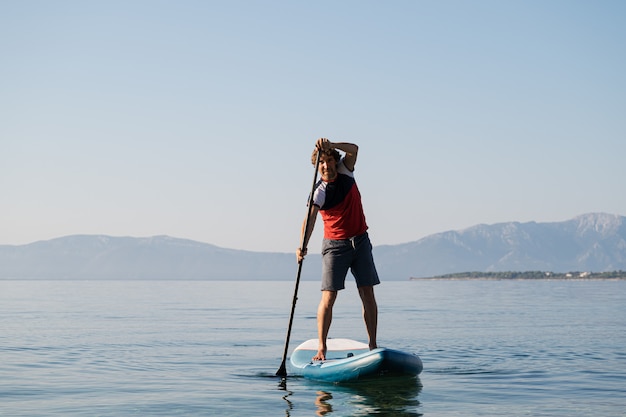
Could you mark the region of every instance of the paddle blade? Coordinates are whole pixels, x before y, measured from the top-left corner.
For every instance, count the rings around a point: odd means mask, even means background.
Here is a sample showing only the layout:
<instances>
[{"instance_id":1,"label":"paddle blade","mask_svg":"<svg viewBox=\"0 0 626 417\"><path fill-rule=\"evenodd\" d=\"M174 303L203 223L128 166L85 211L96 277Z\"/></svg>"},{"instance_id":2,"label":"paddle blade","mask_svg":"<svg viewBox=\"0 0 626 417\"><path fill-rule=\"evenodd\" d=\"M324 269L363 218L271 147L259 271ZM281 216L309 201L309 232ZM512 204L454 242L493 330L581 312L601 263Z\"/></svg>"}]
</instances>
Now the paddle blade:
<instances>
[{"instance_id":1,"label":"paddle blade","mask_svg":"<svg viewBox=\"0 0 626 417\"><path fill-rule=\"evenodd\" d=\"M285 378L287 375L285 361L283 361L280 367L276 373L276 376L281 376L279 377Z\"/></svg>"}]
</instances>

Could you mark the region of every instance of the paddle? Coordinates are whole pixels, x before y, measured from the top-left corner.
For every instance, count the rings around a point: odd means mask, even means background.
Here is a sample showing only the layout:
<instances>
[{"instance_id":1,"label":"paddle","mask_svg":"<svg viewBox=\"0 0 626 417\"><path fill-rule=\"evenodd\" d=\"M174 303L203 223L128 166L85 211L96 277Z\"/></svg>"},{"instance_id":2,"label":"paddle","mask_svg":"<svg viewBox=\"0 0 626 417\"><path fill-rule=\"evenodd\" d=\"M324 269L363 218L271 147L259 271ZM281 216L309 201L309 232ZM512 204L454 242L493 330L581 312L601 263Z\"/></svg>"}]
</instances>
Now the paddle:
<instances>
[{"instance_id":1,"label":"paddle","mask_svg":"<svg viewBox=\"0 0 626 417\"><path fill-rule=\"evenodd\" d=\"M299 285L303 262L303 259L298 262L297 274L289 322L286 337L283 355L281 365L275 375L285 378L287 376L286 365L286 361L290 337L293 321L296 304ZM313 194L315 190L315 186L317 181L317 177L321 151L318 148L312 187L309 199L308 209L304 227L304 233L302 233L302 238L300 248L302 253L305 249L305 245L306 233L308 230L311 213L313 205Z\"/></svg>"}]
</instances>

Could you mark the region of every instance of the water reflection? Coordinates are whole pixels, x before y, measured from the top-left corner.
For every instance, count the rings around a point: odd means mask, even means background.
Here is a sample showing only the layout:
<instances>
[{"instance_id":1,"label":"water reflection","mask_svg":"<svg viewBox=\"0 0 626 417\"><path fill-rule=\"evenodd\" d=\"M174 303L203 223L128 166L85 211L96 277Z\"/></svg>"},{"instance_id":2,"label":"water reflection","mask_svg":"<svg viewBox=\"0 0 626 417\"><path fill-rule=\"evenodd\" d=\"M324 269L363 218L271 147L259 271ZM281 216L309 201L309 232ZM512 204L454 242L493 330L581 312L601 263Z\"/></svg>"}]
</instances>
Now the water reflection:
<instances>
[{"instance_id":1,"label":"water reflection","mask_svg":"<svg viewBox=\"0 0 626 417\"><path fill-rule=\"evenodd\" d=\"M289 398L293 393L293 392L287 389L287 379L285 378L281 378L281 380L278 386L280 390L286 391L286 393L282 398L287 404L287 408L285 411L286 417L290 417L290 411L294 409L293 403Z\"/></svg>"},{"instance_id":2,"label":"water reflection","mask_svg":"<svg viewBox=\"0 0 626 417\"><path fill-rule=\"evenodd\" d=\"M327 401L332 400L333 397L331 393L324 391L317 391L317 397L315 403L317 408L316 413L317 416L324 416L333 412L332 404Z\"/></svg>"},{"instance_id":3,"label":"water reflection","mask_svg":"<svg viewBox=\"0 0 626 417\"><path fill-rule=\"evenodd\" d=\"M422 387L419 377L398 377L396 378L378 378L350 384L332 384L310 381L306 381L306 385L301 386L302 390L307 386L314 387L315 397L314 403L317 416L331 416L336 413L345 415L347 410L353 416L417 417L423 415L417 411L420 404L418 397ZM290 416L290 411L297 407L288 399L293 393L286 388L286 384L280 387L288 392L283 398L287 403L286 416Z\"/></svg>"}]
</instances>

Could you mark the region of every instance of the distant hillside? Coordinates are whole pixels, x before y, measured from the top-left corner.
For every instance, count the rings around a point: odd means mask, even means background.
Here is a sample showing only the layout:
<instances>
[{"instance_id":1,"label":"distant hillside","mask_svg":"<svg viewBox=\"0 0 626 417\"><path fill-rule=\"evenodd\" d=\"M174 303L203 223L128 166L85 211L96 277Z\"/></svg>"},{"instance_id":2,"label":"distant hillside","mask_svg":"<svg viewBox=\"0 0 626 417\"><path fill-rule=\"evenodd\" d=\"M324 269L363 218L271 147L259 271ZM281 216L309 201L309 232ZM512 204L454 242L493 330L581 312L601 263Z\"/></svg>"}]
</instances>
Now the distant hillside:
<instances>
[{"instance_id":1,"label":"distant hillside","mask_svg":"<svg viewBox=\"0 0 626 417\"><path fill-rule=\"evenodd\" d=\"M565 222L541 223L523 223L515 222L475 226L464 230L439 233L406 244L378 246L374 248L374 255L379 272L383 280L405 280L411 277L427 277L467 271L497 272L502 271L548 271L557 272L580 271L600 272L626 270L626 217L599 213L581 215ZM210 244L163 236L145 238L75 235L18 246L0 244L0 279L155 279L294 280L297 269L294 253L253 252L221 248ZM302 279L319 279L321 264L320 255L309 255L305 261Z\"/></svg>"},{"instance_id":2,"label":"distant hillside","mask_svg":"<svg viewBox=\"0 0 626 417\"><path fill-rule=\"evenodd\" d=\"M564 222L541 223L531 222L525 223L513 222L490 225L479 225L460 231L450 231L429 236L417 241L401 245L376 247L376 258L379 268L394 276L426 277L466 271L494 272L499 271L551 271L555 272L584 271L602 272L626 269L626 217L600 213L582 215Z\"/></svg>"},{"instance_id":3,"label":"distant hillside","mask_svg":"<svg viewBox=\"0 0 626 417\"><path fill-rule=\"evenodd\" d=\"M0 246L0 279L14 278L23 279L187 279L191 280L216 279L230 280L249 279L277 280L284 279L293 279L297 266L294 254L253 252L220 248L209 244L163 236L144 238L100 236L96 235L75 235L19 246Z\"/></svg>"}]
</instances>

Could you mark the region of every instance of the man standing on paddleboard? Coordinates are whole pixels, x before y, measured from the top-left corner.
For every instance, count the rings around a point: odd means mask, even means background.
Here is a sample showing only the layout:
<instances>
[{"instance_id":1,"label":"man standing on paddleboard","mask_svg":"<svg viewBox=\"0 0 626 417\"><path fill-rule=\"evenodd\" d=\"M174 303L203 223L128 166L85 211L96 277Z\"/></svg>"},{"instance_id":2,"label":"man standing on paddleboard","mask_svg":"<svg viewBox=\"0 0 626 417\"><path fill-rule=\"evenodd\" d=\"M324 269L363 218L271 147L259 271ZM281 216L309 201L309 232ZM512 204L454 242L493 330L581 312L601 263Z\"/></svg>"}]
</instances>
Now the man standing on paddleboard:
<instances>
[{"instance_id":1,"label":"man standing on paddleboard","mask_svg":"<svg viewBox=\"0 0 626 417\"><path fill-rule=\"evenodd\" d=\"M355 278L363 307L363 315L371 349L378 347L376 339L378 310L373 287L380 283L373 259L372 248L367 231L367 227L361 201L361 196L356 184L353 173L358 151L358 145L343 142L335 143L325 138L319 138L312 156L313 165L317 162L318 151L320 155L318 171L322 179L315 185L308 224L306 218L303 226L302 249L297 249L297 259L300 263L306 255L308 242L313 230L318 212L321 214L324 225L324 237L322 245L322 295L317 314L317 322L319 342L318 352L312 360L325 360L327 348L326 342L332 319L332 311L338 291L345 288L345 279L349 269ZM338 150L344 152L343 158Z\"/></svg>"}]
</instances>

